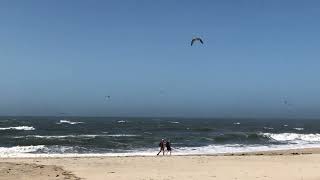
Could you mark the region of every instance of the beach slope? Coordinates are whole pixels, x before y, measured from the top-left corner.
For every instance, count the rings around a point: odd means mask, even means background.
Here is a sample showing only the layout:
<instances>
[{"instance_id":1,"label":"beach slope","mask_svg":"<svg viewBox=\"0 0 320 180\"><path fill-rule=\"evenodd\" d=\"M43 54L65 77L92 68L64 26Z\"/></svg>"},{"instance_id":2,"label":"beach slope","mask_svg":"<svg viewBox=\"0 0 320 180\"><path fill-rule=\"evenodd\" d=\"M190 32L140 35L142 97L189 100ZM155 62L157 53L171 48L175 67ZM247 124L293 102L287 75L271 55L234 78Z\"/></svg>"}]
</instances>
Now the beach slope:
<instances>
[{"instance_id":1,"label":"beach slope","mask_svg":"<svg viewBox=\"0 0 320 180\"><path fill-rule=\"evenodd\" d=\"M268 154L248 155L239 155L217 156L175 156L133 157L92 157L70 158L16 158L0 159L0 179L4 179L8 180L15 179L33 180L44 179L74 179L103 180L107 179L128 180L207 180L217 179L222 180L254 180L258 179L263 180L320 180L320 154L294 154L272 155Z\"/></svg>"}]
</instances>

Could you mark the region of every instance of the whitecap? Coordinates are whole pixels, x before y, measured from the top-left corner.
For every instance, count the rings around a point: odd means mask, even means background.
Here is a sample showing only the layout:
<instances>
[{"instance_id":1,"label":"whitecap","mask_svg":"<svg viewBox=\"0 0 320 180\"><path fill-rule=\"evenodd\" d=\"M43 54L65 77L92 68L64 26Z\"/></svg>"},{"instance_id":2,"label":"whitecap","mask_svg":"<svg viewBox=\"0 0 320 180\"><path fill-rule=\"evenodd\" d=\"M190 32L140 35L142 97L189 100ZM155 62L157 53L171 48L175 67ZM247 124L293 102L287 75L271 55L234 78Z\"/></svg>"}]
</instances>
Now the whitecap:
<instances>
[{"instance_id":1,"label":"whitecap","mask_svg":"<svg viewBox=\"0 0 320 180\"><path fill-rule=\"evenodd\" d=\"M109 134L111 135L107 135L105 136L114 137L132 137L139 136L141 135L127 134Z\"/></svg>"},{"instance_id":2,"label":"whitecap","mask_svg":"<svg viewBox=\"0 0 320 180\"><path fill-rule=\"evenodd\" d=\"M43 145L38 145L36 146L23 146L5 147L0 147L0 157L23 157L23 154L28 153L34 153L46 147Z\"/></svg>"},{"instance_id":3,"label":"whitecap","mask_svg":"<svg viewBox=\"0 0 320 180\"><path fill-rule=\"evenodd\" d=\"M269 127L264 127L264 129L269 130L273 130L275 128Z\"/></svg>"},{"instance_id":4,"label":"whitecap","mask_svg":"<svg viewBox=\"0 0 320 180\"><path fill-rule=\"evenodd\" d=\"M94 135L88 134L85 134L81 135L47 135L49 136L43 135L34 135L20 136L16 136L13 138L33 138L50 139L57 139L74 138L94 138L98 136L106 136L104 135L100 135L92 134Z\"/></svg>"},{"instance_id":5,"label":"whitecap","mask_svg":"<svg viewBox=\"0 0 320 180\"><path fill-rule=\"evenodd\" d=\"M285 141L295 143L302 143L302 142L306 143L315 142L319 142L320 144L320 134L306 134L288 133L281 133L277 134L273 133L261 133L265 136L268 137L277 141Z\"/></svg>"},{"instance_id":6,"label":"whitecap","mask_svg":"<svg viewBox=\"0 0 320 180\"><path fill-rule=\"evenodd\" d=\"M181 122L173 121L169 121L170 123L175 124L179 124Z\"/></svg>"},{"instance_id":7,"label":"whitecap","mask_svg":"<svg viewBox=\"0 0 320 180\"><path fill-rule=\"evenodd\" d=\"M18 126L16 127L4 127L0 128L0 130L27 130L25 131L35 130L35 128L31 126Z\"/></svg>"},{"instance_id":8,"label":"whitecap","mask_svg":"<svg viewBox=\"0 0 320 180\"><path fill-rule=\"evenodd\" d=\"M122 120L120 120L116 122L120 123L126 123L128 121Z\"/></svg>"},{"instance_id":9,"label":"whitecap","mask_svg":"<svg viewBox=\"0 0 320 180\"><path fill-rule=\"evenodd\" d=\"M238 122L236 122L232 124L236 125L240 125L242 123Z\"/></svg>"},{"instance_id":10,"label":"whitecap","mask_svg":"<svg viewBox=\"0 0 320 180\"><path fill-rule=\"evenodd\" d=\"M57 123L55 124L63 124L64 123L73 125L76 124L80 124L85 122L75 122L67 120L61 120Z\"/></svg>"},{"instance_id":11,"label":"whitecap","mask_svg":"<svg viewBox=\"0 0 320 180\"><path fill-rule=\"evenodd\" d=\"M19 136L13 137L16 138L34 138L51 139L57 139L74 138L88 138L105 137L132 137L139 136L141 135L127 134L82 134L78 135L47 135L49 136L43 135L35 135Z\"/></svg>"},{"instance_id":12,"label":"whitecap","mask_svg":"<svg viewBox=\"0 0 320 180\"><path fill-rule=\"evenodd\" d=\"M300 131L304 130L304 128L292 128L298 131Z\"/></svg>"}]
</instances>

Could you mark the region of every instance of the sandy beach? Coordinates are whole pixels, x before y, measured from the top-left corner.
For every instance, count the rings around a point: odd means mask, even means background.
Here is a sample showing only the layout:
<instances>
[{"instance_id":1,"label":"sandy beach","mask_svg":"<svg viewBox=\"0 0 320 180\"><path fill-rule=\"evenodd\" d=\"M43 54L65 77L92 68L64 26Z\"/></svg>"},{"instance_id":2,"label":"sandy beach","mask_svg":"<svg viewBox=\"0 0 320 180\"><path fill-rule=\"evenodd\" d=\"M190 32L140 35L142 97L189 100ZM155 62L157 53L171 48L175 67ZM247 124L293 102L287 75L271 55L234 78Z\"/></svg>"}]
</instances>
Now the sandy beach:
<instances>
[{"instance_id":1,"label":"sandy beach","mask_svg":"<svg viewBox=\"0 0 320 180\"><path fill-rule=\"evenodd\" d=\"M228 180L234 179L241 180L252 180L260 179L265 180L269 179L282 180L320 180L320 155L318 149L306 149L304 150L297 150L268 152L248 153L217 155L182 156L126 157L88 157L48 158L4 158L0 159L0 180L15 180L20 179L26 180L31 179L35 180L52 179L58 180L67 179L75 180L77 179L100 180L108 179L127 180L169 180L173 179L178 180L207 180L211 179Z\"/></svg>"}]
</instances>

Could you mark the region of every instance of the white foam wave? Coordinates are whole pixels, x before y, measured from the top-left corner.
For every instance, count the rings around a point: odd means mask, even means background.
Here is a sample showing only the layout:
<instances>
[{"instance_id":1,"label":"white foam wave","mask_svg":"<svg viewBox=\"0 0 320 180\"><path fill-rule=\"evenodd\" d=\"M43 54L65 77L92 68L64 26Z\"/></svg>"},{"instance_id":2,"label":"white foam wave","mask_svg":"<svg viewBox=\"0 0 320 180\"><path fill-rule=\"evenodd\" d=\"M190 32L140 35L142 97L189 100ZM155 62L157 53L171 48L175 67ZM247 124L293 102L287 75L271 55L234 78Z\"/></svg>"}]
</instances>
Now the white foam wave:
<instances>
[{"instance_id":1,"label":"white foam wave","mask_svg":"<svg viewBox=\"0 0 320 180\"><path fill-rule=\"evenodd\" d=\"M35 128L34 127L26 126L19 126L15 127L6 127L0 128L0 130L27 130L25 131L35 130Z\"/></svg>"},{"instance_id":2,"label":"white foam wave","mask_svg":"<svg viewBox=\"0 0 320 180\"><path fill-rule=\"evenodd\" d=\"M304 130L304 128L292 128L298 131L300 131Z\"/></svg>"},{"instance_id":3,"label":"white foam wave","mask_svg":"<svg viewBox=\"0 0 320 180\"><path fill-rule=\"evenodd\" d=\"M320 148L320 134L308 134L286 133L274 134L276 133L261 133L265 136L281 142L286 142L286 144L258 145L229 144L221 145L212 145L197 147L173 147L173 155L187 155L210 154L230 153L253 152L265 151L280 150L294 149L311 148ZM9 157L82 157L113 156L154 156L158 152L158 148L144 148L121 152L103 153L77 153L78 151L74 150L73 147L48 147L41 145L36 146L27 146L5 147L0 147L0 158ZM43 138L55 138L78 137L80 136L85 137L95 137L101 135L76 135L54 136L44 136L34 135L34 137ZM114 134L108 135L104 134L104 136L118 137L127 136L139 136L132 134Z\"/></svg>"},{"instance_id":4,"label":"white foam wave","mask_svg":"<svg viewBox=\"0 0 320 180\"><path fill-rule=\"evenodd\" d=\"M31 136L26 136L29 137L42 138L49 139L53 139L58 138L56 139L63 138L79 138L79 137L81 138L86 137L90 138L94 138L100 135L68 135L52 136L43 136L37 135L33 135Z\"/></svg>"},{"instance_id":5,"label":"white foam wave","mask_svg":"<svg viewBox=\"0 0 320 180\"><path fill-rule=\"evenodd\" d=\"M275 128L269 127L264 127L264 129L269 130L273 130Z\"/></svg>"},{"instance_id":6,"label":"white foam wave","mask_svg":"<svg viewBox=\"0 0 320 180\"><path fill-rule=\"evenodd\" d=\"M74 138L94 138L100 136L107 136L103 134L104 135L94 134L84 134L82 135L55 135L51 136L35 135L19 136L15 136L14 138L34 138L51 139L57 139Z\"/></svg>"},{"instance_id":7,"label":"white foam wave","mask_svg":"<svg viewBox=\"0 0 320 180\"><path fill-rule=\"evenodd\" d=\"M232 124L236 125L240 125L242 123L238 122L235 122Z\"/></svg>"},{"instance_id":8,"label":"white foam wave","mask_svg":"<svg viewBox=\"0 0 320 180\"><path fill-rule=\"evenodd\" d=\"M175 124L179 124L181 122L173 121L169 121L170 123Z\"/></svg>"},{"instance_id":9,"label":"white foam wave","mask_svg":"<svg viewBox=\"0 0 320 180\"><path fill-rule=\"evenodd\" d=\"M61 120L57 123L55 124L63 124L64 123L73 125L76 124L80 124L85 122L75 122L67 120Z\"/></svg>"},{"instance_id":10,"label":"white foam wave","mask_svg":"<svg viewBox=\"0 0 320 180\"><path fill-rule=\"evenodd\" d=\"M122 120L120 120L116 122L120 123L126 123L128 121Z\"/></svg>"},{"instance_id":11,"label":"white foam wave","mask_svg":"<svg viewBox=\"0 0 320 180\"><path fill-rule=\"evenodd\" d=\"M72 150L72 147L53 147L59 149L60 153L51 153L50 148L42 145L37 146L24 146L10 147L8 148L4 147L0 147L0 158L23 157L92 157L115 156L155 156L159 149L157 148L139 149L122 152L102 153L70 153L70 151L68 150ZM254 152L295 149L310 148L320 148L320 144L301 144L269 145L253 145L231 144L227 144L225 145L211 145L199 147L173 147L173 155L207 155L214 154L231 153ZM46 152L44 153L36 153L39 151ZM69 153L63 153L68 151Z\"/></svg>"},{"instance_id":12,"label":"white foam wave","mask_svg":"<svg viewBox=\"0 0 320 180\"><path fill-rule=\"evenodd\" d=\"M35 146L24 146L6 147L0 147L0 157L24 157L26 153L32 153L36 152L45 148L45 146L43 145L39 145Z\"/></svg>"},{"instance_id":13,"label":"white foam wave","mask_svg":"<svg viewBox=\"0 0 320 180\"><path fill-rule=\"evenodd\" d=\"M139 136L141 135L127 134L109 134L111 135L105 134L84 134L80 135L55 135L49 136L51 135L46 136L40 135L34 135L20 136L16 136L12 138L33 138L50 139L58 139L75 138L88 138L105 137L134 137Z\"/></svg>"},{"instance_id":14,"label":"white foam wave","mask_svg":"<svg viewBox=\"0 0 320 180\"><path fill-rule=\"evenodd\" d=\"M306 143L310 143L310 142L314 143L315 142L319 142L320 144L320 134L306 134L288 133L282 133L278 134L268 133L263 133L264 136L269 137L277 141L290 141L294 143L301 143L303 140Z\"/></svg>"},{"instance_id":15,"label":"white foam wave","mask_svg":"<svg viewBox=\"0 0 320 180\"><path fill-rule=\"evenodd\" d=\"M310 144L298 145L294 144L276 145L244 145L246 146L239 144L230 144L228 145L211 145L200 147L191 147L193 148L187 147L183 147L174 149L174 154L178 155L182 155L203 154L213 154L232 153L253 152L269 151L280 150L299 149L306 148L316 148L320 147L320 144Z\"/></svg>"},{"instance_id":16,"label":"white foam wave","mask_svg":"<svg viewBox=\"0 0 320 180\"><path fill-rule=\"evenodd\" d=\"M114 137L132 137L139 136L141 135L127 134L109 134L111 135L107 135L105 136Z\"/></svg>"}]
</instances>

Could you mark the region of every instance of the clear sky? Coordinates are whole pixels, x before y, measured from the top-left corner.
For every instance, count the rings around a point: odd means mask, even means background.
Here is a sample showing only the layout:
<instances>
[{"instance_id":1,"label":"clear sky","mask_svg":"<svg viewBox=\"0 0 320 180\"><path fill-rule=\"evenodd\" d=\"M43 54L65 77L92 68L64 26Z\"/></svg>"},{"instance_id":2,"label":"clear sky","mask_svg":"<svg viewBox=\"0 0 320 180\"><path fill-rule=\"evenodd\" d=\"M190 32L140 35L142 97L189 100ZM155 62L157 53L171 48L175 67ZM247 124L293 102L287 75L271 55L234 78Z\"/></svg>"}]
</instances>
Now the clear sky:
<instances>
[{"instance_id":1,"label":"clear sky","mask_svg":"<svg viewBox=\"0 0 320 180\"><path fill-rule=\"evenodd\" d=\"M154 1L148 0L85 0L56 1L42 0L1 0L0 5L0 115L57 115L64 113L71 115L110 116L155 116L248 117L320 117L320 2L315 0L304 1L288 0L223 0L219 1L169 0ZM191 48L190 41L193 36L203 37L204 45L197 44ZM112 96L108 101L104 98L108 95ZM285 98L289 104L283 103Z\"/></svg>"}]
</instances>

